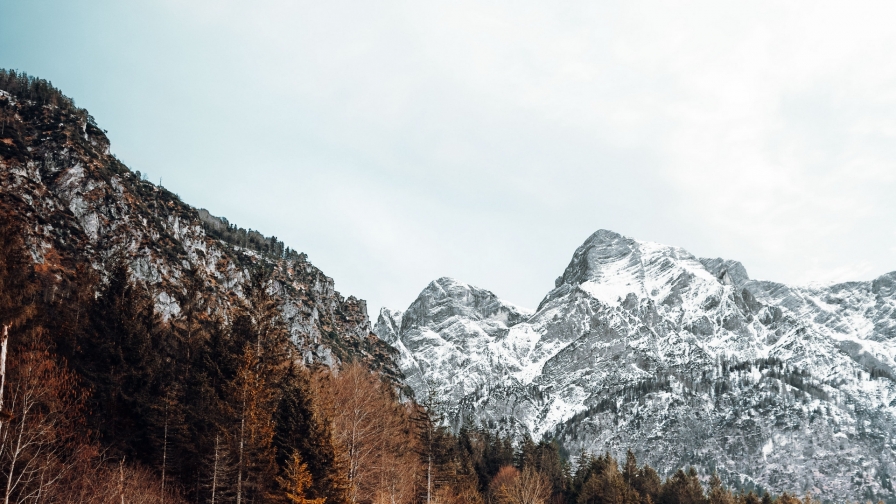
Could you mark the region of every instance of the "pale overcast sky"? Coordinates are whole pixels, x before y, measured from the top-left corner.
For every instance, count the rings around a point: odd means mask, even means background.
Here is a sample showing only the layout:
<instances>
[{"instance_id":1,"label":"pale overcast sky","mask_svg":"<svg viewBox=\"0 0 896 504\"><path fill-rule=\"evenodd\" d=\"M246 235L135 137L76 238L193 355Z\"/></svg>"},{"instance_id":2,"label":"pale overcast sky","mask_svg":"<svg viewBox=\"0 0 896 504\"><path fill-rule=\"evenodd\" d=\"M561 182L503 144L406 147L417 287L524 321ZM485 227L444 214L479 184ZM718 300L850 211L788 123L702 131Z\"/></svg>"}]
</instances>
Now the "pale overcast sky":
<instances>
[{"instance_id":1,"label":"pale overcast sky","mask_svg":"<svg viewBox=\"0 0 896 504\"><path fill-rule=\"evenodd\" d=\"M434 2L142 1L0 0L0 66L46 78L89 110L111 137L113 152L134 170L141 170L192 204L287 242L333 278L339 291L369 300L372 318L381 305L404 309L430 280L447 275L478 285L522 306L535 307L567 264L575 248L597 229L608 228L632 237L680 246L698 255L742 260L752 277L795 283L868 280L896 267L896 2L821 2L817 1L691 2Z\"/></svg>"}]
</instances>

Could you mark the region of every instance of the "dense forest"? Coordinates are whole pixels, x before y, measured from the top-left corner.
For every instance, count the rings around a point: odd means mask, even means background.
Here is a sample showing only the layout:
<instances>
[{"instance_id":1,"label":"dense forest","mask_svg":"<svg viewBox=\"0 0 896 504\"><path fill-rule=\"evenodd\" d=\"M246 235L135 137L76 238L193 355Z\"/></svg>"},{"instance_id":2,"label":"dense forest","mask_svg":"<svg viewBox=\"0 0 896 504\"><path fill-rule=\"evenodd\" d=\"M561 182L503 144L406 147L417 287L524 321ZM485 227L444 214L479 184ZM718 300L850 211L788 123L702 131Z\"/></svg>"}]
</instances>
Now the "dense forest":
<instances>
[{"instance_id":1,"label":"dense forest","mask_svg":"<svg viewBox=\"0 0 896 504\"><path fill-rule=\"evenodd\" d=\"M650 466L639 466L631 452L620 462L608 454L566 454L555 442L506 439L478 425L467 425L455 434L442 426L438 397L407 398L392 380L346 358L338 367L304 364L291 341L271 285L271 271L258 262L225 314L206 305L204 273L188 270L175 317L164 319L156 312L150 287L134 280L127 259L112 253L99 270L82 263L35 263L15 214L0 202L0 454L0 490L4 503L194 503L435 504L750 503L811 504L811 497L731 492L714 476L702 479L694 469L681 470L664 480ZM97 127L91 118L44 80L0 70L0 88L18 98L83 114L89 127ZM296 254L277 240L232 226L225 220L203 215L208 233L229 243L279 257ZM0 97L0 140L8 124L7 101Z\"/></svg>"}]
</instances>

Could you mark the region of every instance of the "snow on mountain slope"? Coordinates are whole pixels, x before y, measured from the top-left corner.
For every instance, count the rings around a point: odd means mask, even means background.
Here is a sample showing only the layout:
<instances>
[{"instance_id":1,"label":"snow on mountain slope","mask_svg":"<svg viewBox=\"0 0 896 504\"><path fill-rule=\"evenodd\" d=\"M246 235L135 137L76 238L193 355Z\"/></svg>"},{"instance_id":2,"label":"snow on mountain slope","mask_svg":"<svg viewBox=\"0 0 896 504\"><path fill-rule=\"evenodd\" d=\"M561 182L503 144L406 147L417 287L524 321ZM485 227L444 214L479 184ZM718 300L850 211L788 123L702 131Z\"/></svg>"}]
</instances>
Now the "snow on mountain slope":
<instances>
[{"instance_id":1,"label":"snow on mountain slope","mask_svg":"<svg viewBox=\"0 0 896 504\"><path fill-rule=\"evenodd\" d=\"M400 313L383 310L373 330L379 337L399 350L399 365L406 377L406 381L417 394L428 392L436 383L442 396L454 403L496 386L513 386L521 384L516 375L523 371L517 364L529 349L526 341L508 337L509 328L532 314L499 299L493 293L446 278L442 278L429 284L407 311Z\"/></svg>"},{"instance_id":2,"label":"snow on mountain slope","mask_svg":"<svg viewBox=\"0 0 896 504\"><path fill-rule=\"evenodd\" d=\"M555 438L572 452L584 449L622 453L627 449L666 473L693 463L706 472L717 470L729 483L839 498L896 500L890 477L896 473L896 449L893 445L896 402L896 271L869 282L852 282L824 287L796 287L750 279L741 263L719 259L700 259L679 248L638 241L601 229L586 240L534 313L514 307L484 290L444 278L430 284L404 313L383 310L373 331L399 350L401 368L416 394L435 393L444 400L452 426L472 421L513 433Z\"/></svg>"}]
</instances>

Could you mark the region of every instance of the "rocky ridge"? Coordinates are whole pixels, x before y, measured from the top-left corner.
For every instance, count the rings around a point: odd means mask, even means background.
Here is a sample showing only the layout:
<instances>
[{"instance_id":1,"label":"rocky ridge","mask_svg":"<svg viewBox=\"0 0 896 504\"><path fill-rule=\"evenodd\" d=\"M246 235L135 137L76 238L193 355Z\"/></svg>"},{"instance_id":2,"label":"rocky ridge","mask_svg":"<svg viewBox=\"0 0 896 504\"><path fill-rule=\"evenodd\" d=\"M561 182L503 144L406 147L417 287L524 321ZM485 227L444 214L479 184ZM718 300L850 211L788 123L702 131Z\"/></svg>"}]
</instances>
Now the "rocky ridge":
<instances>
[{"instance_id":1,"label":"rocky ridge","mask_svg":"<svg viewBox=\"0 0 896 504\"><path fill-rule=\"evenodd\" d=\"M400 351L399 365L413 391L443 398L448 419L455 428L474 422L515 434L556 439L571 454L583 449L622 455L627 448L665 474L693 464L706 474L717 471L728 483L743 487L812 494L830 499L896 499L891 478L896 472L896 271L869 282L851 282L821 287L797 287L751 279L738 261L697 258L683 249L635 240L602 229L585 241L534 313L502 301L488 291L443 278L428 285L405 313L383 309L373 331Z\"/></svg>"},{"instance_id":2,"label":"rocky ridge","mask_svg":"<svg viewBox=\"0 0 896 504\"><path fill-rule=\"evenodd\" d=\"M20 223L36 266L56 272L60 278L79 267L89 267L103 276L112 260L125 259L134 280L144 282L153 292L156 308L165 318L179 314L179 300L185 293L185 277L198 274L203 280L202 294L213 311L225 316L228 308L242 296L241 290L251 268L260 265L274 272L271 293L278 296L291 336L306 361L333 365L347 359L363 360L398 381L401 377L392 359L393 350L372 334L365 301L350 296L346 299L335 290L334 281L309 262L306 255L285 248L282 243L251 230L247 231L181 201L179 197L130 170L110 152L108 138L87 113L44 82L19 76L19 93L0 92L0 209Z\"/></svg>"}]
</instances>

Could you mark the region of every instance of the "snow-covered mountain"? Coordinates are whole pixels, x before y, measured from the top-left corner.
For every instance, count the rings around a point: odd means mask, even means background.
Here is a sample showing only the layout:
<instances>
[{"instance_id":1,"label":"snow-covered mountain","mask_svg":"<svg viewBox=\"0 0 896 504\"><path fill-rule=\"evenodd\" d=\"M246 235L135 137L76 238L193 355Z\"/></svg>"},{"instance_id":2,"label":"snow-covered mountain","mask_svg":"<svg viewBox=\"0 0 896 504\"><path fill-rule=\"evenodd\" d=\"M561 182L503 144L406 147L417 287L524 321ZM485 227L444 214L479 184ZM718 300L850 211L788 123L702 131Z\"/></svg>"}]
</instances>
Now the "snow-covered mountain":
<instances>
[{"instance_id":1,"label":"snow-covered mountain","mask_svg":"<svg viewBox=\"0 0 896 504\"><path fill-rule=\"evenodd\" d=\"M431 282L405 312L382 310L373 332L399 350L399 365L416 394L441 399L453 427L472 421L513 433L554 438L573 454L582 449L622 453L628 448L664 473L692 463L705 472L717 471L730 483L839 499L896 498L890 478L896 474L896 271L869 282L852 282L822 287L794 287L772 282L751 280L741 263L719 259L700 259L682 249L632 239L601 229L586 240L534 313L501 300L490 292L446 278Z\"/></svg>"}]
</instances>

